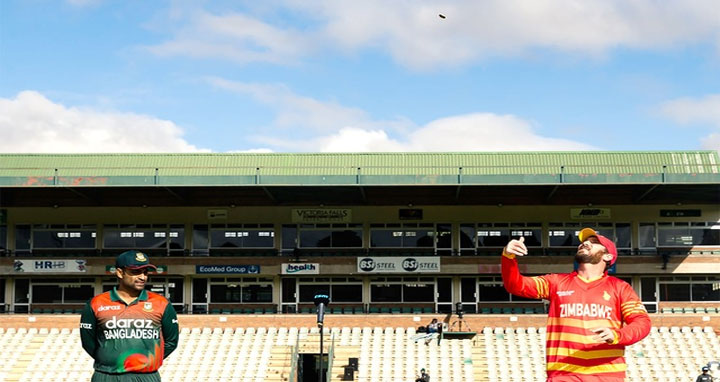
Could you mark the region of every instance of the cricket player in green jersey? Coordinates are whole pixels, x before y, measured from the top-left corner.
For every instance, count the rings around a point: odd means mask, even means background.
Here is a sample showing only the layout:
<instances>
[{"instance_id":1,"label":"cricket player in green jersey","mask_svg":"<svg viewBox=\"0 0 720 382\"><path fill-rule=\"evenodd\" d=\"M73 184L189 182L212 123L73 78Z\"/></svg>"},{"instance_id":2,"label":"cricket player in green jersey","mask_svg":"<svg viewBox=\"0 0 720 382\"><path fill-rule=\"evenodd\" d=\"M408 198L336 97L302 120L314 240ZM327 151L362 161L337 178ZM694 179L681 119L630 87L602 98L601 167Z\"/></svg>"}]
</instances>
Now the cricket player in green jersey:
<instances>
[{"instance_id":1,"label":"cricket player in green jersey","mask_svg":"<svg viewBox=\"0 0 720 382\"><path fill-rule=\"evenodd\" d=\"M125 251L116 258L115 273L118 279L118 287L94 297L87 303L81 316L80 332L83 349L94 359L94 373L90 382L157 382L161 380L158 371L164 359L177 347L179 335L177 315L173 307L166 298L161 295L145 290L149 269L157 269L143 252L133 251Z\"/></svg>"}]
</instances>

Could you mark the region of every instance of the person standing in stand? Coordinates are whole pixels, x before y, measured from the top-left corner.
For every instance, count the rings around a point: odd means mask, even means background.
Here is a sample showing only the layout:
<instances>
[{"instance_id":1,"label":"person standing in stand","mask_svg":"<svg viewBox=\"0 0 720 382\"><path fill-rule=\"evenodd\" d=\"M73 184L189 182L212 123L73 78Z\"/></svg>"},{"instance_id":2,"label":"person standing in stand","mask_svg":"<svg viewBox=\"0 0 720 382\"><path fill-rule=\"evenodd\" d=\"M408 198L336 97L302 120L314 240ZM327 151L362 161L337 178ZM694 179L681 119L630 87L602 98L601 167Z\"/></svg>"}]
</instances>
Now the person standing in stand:
<instances>
[{"instance_id":1,"label":"person standing in stand","mask_svg":"<svg viewBox=\"0 0 720 382\"><path fill-rule=\"evenodd\" d=\"M547 382L624 382L627 367L624 357L624 348L646 338L651 328L651 321L644 306L630 285L624 281L608 275L606 270L617 261L617 250L614 242L590 228L584 228L579 233L580 242L575 257L578 267L576 272L527 277L520 274L516 257L529 254L523 237L509 242L502 252L501 264L503 283L508 293L527 298L550 300L548 316L546 347Z\"/></svg>"},{"instance_id":2,"label":"person standing in stand","mask_svg":"<svg viewBox=\"0 0 720 382\"><path fill-rule=\"evenodd\" d=\"M709 374L709 367L703 365L702 370L702 374L700 375L696 378L696 382L712 382L714 378Z\"/></svg>"}]
</instances>

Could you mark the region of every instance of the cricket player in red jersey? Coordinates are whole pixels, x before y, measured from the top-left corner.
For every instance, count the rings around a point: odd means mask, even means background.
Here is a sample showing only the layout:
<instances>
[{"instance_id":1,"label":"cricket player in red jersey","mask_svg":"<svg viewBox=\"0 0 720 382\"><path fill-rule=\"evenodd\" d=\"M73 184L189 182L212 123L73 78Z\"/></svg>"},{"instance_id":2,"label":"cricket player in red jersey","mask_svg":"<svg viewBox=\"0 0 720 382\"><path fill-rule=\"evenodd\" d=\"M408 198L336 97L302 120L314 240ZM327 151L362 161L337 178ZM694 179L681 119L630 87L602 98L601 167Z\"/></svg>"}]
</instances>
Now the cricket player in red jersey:
<instances>
[{"instance_id":1,"label":"cricket player in red jersey","mask_svg":"<svg viewBox=\"0 0 720 382\"><path fill-rule=\"evenodd\" d=\"M516 257L527 255L528 251L523 238L511 240L503 250L502 259L502 274L504 285L509 293L527 298L546 299L550 301L546 338L547 382L619 382L624 381L627 366L624 357L624 349L647 336L652 325L646 310L637 295L628 283L607 274L607 269L614 264L617 258L617 249L612 241L589 228L585 228L579 233L580 243L575 258L578 265L577 270L571 273L527 277L520 274Z\"/></svg>"}]
</instances>

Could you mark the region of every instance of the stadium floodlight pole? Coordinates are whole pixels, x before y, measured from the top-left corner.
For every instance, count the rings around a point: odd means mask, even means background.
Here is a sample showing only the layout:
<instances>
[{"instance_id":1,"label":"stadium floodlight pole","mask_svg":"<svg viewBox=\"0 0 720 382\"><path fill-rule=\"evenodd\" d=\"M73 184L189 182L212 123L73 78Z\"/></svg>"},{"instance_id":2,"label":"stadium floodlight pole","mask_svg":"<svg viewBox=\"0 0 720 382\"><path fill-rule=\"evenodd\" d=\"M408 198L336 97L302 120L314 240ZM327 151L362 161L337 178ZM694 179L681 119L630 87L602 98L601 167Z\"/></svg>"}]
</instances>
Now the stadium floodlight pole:
<instances>
[{"instance_id":1,"label":"stadium floodlight pole","mask_svg":"<svg viewBox=\"0 0 720 382\"><path fill-rule=\"evenodd\" d=\"M329 302L329 296L321 292L315 295L313 300L315 305L317 306L317 324L320 331L320 347L319 368L318 381L323 382L323 359L324 355L323 348L323 325L325 308Z\"/></svg>"}]
</instances>

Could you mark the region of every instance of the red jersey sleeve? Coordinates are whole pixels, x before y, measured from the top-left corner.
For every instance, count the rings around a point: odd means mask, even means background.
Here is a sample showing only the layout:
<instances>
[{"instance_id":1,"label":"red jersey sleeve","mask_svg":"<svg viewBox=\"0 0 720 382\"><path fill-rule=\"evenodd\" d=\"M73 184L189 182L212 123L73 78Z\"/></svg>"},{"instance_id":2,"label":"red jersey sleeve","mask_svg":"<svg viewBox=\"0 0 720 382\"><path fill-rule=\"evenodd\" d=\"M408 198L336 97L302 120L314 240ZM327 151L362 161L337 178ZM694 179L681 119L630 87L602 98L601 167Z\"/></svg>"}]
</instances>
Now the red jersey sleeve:
<instances>
[{"instance_id":1,"label":"red jersey sleeve","mask_svg":"<svg viewBox=\"0 0 720 382\"><path fill-rule=\"evenodd\" d=\"M643 304L635 292L629 284L623 282L620 291L622 298L621 305L622 317L624 324L622 328L617 330L617 338L615 343L626 346L631 345L643 339L649 334L651 327L651 320Z\"/></svg>"},{"instance_id":2,"label":"red jersey sleeve","mask_svg":"<svg viewBox=\"0 0 720 382\"><path fill-rule=\"evenodd\" d=\"M527 298L540 299L548 299L551 293L550 289L552 284L552 279L553 275L549 275L530 277L522 276L519 270L517 261L514 254L510 254L503 251L501 259L501 267L503 283L506 290L511 294Z\"/></svg>"}]
</instances>

